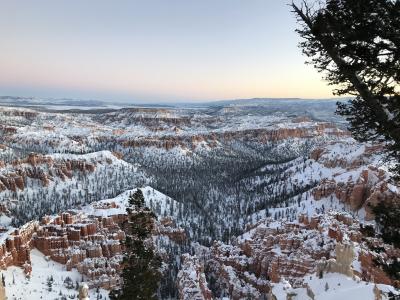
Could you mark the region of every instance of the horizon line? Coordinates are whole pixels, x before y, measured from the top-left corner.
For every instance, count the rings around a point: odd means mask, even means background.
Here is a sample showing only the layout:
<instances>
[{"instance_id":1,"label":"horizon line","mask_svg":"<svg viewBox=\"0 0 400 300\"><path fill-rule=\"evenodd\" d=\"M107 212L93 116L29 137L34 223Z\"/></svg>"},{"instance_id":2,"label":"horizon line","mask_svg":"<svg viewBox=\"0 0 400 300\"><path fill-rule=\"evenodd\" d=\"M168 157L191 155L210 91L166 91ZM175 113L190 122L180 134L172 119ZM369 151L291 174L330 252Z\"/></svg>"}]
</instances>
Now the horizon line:
<instances>
[{"instance_id":1,"label":"horizon line","mask_svg":"<svg viewBox=\"0 0 400 300\"><path fill-rule=\"evenodd\" d=\"M13 100L27 100L58 101L73 101L80 102L78 101L87 102L99 102L105 104L109 104L113 102L115 104L155 104L159 103L166 104L178 103L183 104L191 104L210 103L214 102L237 101L246 101L269 100L274 100L278 101L293 100L336 100L352 98L350 96L338 97L304 97L262 97L240 98L211 99L197 100L139 100L129 100L107 99L86 98L64 97L52 97L32 96L10 95L0 95L0 100L4 100L8 99ZM40 103L37 105L41 105Z\"/></svg>"}]
</instances>

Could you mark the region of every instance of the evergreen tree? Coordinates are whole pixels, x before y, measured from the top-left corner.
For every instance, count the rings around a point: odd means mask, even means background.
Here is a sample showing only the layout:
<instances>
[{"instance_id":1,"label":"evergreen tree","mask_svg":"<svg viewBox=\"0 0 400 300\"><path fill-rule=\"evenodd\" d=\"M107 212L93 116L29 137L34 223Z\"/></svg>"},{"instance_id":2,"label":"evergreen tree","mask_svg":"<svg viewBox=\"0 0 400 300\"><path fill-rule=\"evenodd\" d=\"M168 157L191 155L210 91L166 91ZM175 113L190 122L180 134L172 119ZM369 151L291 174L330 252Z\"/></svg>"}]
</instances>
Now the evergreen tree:
<instances>
[{"instance_id":1,"label":"evergreen tree","mask_svg":"<svg viewBox=\"0 0 400 300\"><path fill-rule=\"evenodd\" d=\"M144 207L145 206L144 197L143 193L141 189L137 189L134 194L129 197L129 202L130 206L134 207L136 209L140 209Z\"/></svg>"},{"instance_id":2,"label":"evergreen tree","mask_svg":"<svg viewBox=\"0 0 400 300\"><path fill-rule=\"evenodd\" d=\"M292 8L302 27L297 31L304 40L300 44L304 54L310 58L310 63L314 65L318 71L322 72L329 83L336 86L335 95L351 95L356 96L347 103L338 103L338 113L346 117L349 122L349 128L355 138L360 141L373 141L383 143L386 147L386 153L394 160L395 166L392 170L400 177L400 34L400 0L327 0L311 3L303 0L301 6L292 3ZM376 221L384 241L399 248L400 242L400 208L395 203L381 203L372 208L376 217ZM396 280L399 276L400 264L395 258L391 264L383 264L383 269Z\"/></svg>"},{"instance_id":3,"label":"evergreen tree","mask_svg":"<svg viewBox=\"0 0 400 300\"><path fill-rule=\"evenodd\" d=\"M387 203L381 202L372 208L374 215L375 213L375 218L376 222L381 234L382 239L387 243L392 244L399 249L400 245L400 209L399 205L395 205Z\"/></svg>"},{"instance_id":4,"label":"evergreen tree","mask_svg":"<svg viewBox=\"0 0 400 300\"><path fill-rule=\"evenodd\" d=\"M297 31L304 40L300 44L304 54L310 58L310 63L315 66L318 71L322 72L329 83L337 87L335 91L335 95L351 95L356 97L347 103L338 103L338 113L346 117L350 124L349 128L355 138L361 141L374 141L383 142L386 146L387 154L397 162L393 170L400 176L400 34L400 0L327 0L310 3L304 0L301 6L292 3L292 8L302 27Z\"/></svg>"},{"instance_id":5,"label":"evergreen tree","mask_svg":"<svg viewBox=\"0 0 400 300\"><path fill-rule=\"evenodd\" d=\"M372 207L380 234L384 242L394 245L396 248L400 248L400 209L399 205L382 202ZM384 260L379 256L375 259L375 263L381 267L392 279L397 281L400 280L400 262L396 256L390 257L388 259Z\"/></svg>"},{"instance_id":6,"label":"evergreen tree","mask_svg":"<svg viewBox=\"0 0 400 300\"><path fill-rule=\"evenodd\" d=\"M123 262L122 283L121 288L110 292L110 299L128 300L141 299L146 300L157 299L157 290L159 285L161 261L158 255L155 254L151 243L148 239L151 238L151 234L156 216L145 205L142 191L139 188L129 199L130 207L127 209L128 219L126 231L127 233L125 244L126 249Z\"/></svg>"}]
</instances>

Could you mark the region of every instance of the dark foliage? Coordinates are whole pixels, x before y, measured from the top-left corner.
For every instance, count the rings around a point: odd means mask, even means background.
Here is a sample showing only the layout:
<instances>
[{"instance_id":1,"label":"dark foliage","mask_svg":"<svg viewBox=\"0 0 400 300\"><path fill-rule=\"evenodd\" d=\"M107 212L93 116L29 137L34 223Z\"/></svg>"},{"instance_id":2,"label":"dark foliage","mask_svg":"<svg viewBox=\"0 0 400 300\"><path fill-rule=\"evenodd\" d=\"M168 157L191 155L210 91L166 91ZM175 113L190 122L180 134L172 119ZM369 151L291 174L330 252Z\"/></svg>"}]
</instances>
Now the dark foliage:
<instances>
[{"instance_id":1,"label":"dark foliage","mask_svg":"<svg viewBox=\"0 0 400 300\"><path fill-rule=\"evenodd\" d=\"M336 86L335 95L349 95L356 96L347 103L338 103L338 113L346 117L350 124L349 128L357 140L364 141L372 141L383 142L386 146L388 156L397 162L394 171L400 175L400 69L400 0L327 0L310 3L303 0L301 7L292 3L292 8L301 26L297 31L303 39L300 45L304 54L310 58L309 63L315 66L318 71L323 72L327 81L332 85Z\"/></svg>"},{"instance_id":2,"label":"dark foliage","mask_svg":"<svg viewBox=\"0 0 400 300\"><path fill-rule=\"evenodd\" d=\"M134 207L138 209L140 209L144 207L144 197L143 193L141 189L137 189L133 195L129 197L129 204Z\"/></svg>"},{"instance_id":3,"label":"dark foliage","mask_svg":"<svg viewBox=\"0 0 400 300\"><path fill-rule=\"evenodd\" d=\"M400 207L393 205L388 204L381 202L377 206L373 207L373 211L376 217L377 226L380 230L382 239L387 243L392 244L396 247L400 247ZM400 280L400 263L397 257L392 257L392 259L387 262L381 262L379 259L375 262L382 267L385 272L394 280Z\"/></svg>"},{"instance_id":4,"label":"dark foliage","mask_svg":"<svg viewBox=\"0 0 400 300\"><path fill-rule=\"evenodd\" d=\"M129 202L133 207L127 209L128 215L128 224L126 241L125 242L126 252L124 257L122 279L123 281L121 289L110 291L110 299L127 300L141 299L146 300L157 299L157 292L161 275L159 270L161 266L161 261L158 255L154 253L151 243L146 240L151 237L155 216L145 205L142 191L139 189L130 197Z\"/></svg>"},{"instance_id":5,"label":"dark foliage","mask_svg":"<svg viewBox=\"0 0 400 300\"><path fill-rule=\"evenodd\" d=\"M394 205L382 202L372 208L375 215L375 219L380 230L382 238L386 243L392 244L397 247L400 247L400 208L398 205Z\"/></svg>"}]
</instances>

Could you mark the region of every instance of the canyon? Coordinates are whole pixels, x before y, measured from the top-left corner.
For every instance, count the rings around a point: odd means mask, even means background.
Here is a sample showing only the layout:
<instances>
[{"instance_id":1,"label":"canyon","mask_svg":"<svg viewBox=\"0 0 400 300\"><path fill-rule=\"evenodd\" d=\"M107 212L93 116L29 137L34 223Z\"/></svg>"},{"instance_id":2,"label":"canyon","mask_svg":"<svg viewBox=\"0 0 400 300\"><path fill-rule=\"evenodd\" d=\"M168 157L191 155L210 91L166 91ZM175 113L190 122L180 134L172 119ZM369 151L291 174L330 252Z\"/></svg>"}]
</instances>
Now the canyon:
<instances>
[{"instance_id":1,"label":"canyon","mask_svg":"<svg viewBox=\"0 0 400 300\"><path fill-rule=\"evenodd\" d=\"M374 208L382 203L398 205L400 201L400 184L393 178L381 144L360 143L354 140L346 129L346 123L332 112L333 102L296 100L274 101L250 100L183 107L132 107L117 109L70 110L15 107L0 107L0 267L6 275L5 291L8 297L16 296L19 286L10 279L16 277L28 287L24 293L38 299L51 292L57 298L55 288L48 292L46 286L56 286L64 297L76 295L74 281L87 283L90 296L108 299L108 292L120 286L125 246L128 197L138 188L142 189L146 204L158 217L147 244L151 244L163 261L158 299L323 299L338 290L346 297L353 289L368 298L387 299L390 294L398 295L399 281L386 269L400 257L399 249L383 240L375 220ZM50 264L54 267L53 281L38 274ZM36 282L31 289L28 281Z\"/></svg>"}]
</instances>

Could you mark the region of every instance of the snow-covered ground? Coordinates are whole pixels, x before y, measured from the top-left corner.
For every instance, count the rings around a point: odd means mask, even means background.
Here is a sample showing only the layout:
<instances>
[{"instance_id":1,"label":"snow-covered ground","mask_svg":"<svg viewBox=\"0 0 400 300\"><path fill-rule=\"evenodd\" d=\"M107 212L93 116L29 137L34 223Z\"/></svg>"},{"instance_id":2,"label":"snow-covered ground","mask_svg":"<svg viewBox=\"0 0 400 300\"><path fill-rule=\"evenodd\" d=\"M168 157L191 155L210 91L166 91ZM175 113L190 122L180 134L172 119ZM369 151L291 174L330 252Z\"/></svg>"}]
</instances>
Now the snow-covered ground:
<instances>
[{"instance_id":1,"label":"snow-covered ground","mask_svg":"<svg viewBox=\"0 0 400 300\"><path fill-rule=\"evenodd\" d=\"M46 258L40 251L34 248L31 252L32 270L32 276L28 279L21 268L13 266L2 272L5 276L6 288L6 294L9 299L22 300L27 299L31 300L40 299L62 299L62 295L73 300L78 293L76 289L77 284L85 280L77 270L67 271L64 265L58 263ZM88 205L77 211L90 215L103 216L126 213L126 208L129 196L137 190L133 189L121 194L114 198L98 201ZM178 202L148 186L142 189L147 206L152 206L161 216L176 214L174 207L178 207ZM91 299L108 299L108 291L92 289L90 291ZM99 204L113 202L119 206L119 208L103 209L98 208ZM64 281L68 276L71 280L73 287L68 289ZM49 286L50 278L54 278L50 290ZM99 294L103 298L98 298Z\"/></svg>"},{"instance_id":2,"label":"snow-covered ground","mask_svg":"<svg viewBox=\"0 0 400 300\"><path fill-rule=\"evenodd\" d=\"M10 190L1 191L0 196L0 200L6 202L11 212L11 217L15 217L18 221L25 222L45 214L54 213L91 202L97 200L116 195L129 188L147 183L151 180L147 175L136 166L116 157L109 151L100 151L82 155L72 154L56 154L45 156L56 163L43 164L36 166L32 166L27 163L22 163L16 167L12 164L8 164L0 170L0 175L16 172L16 169L26 172L41 172L47 175L48 181L46 186L37 178L26 178L24 189L14 192ZM71 172L72 176L63 178L56 176L51 176L59 171L53 164L58 164L60 168L69 161L75 161L93 165L94 169L92 173L88 171L84 172L77 170ZM0 215L0 226L9 226L11 219Z\"/></svg>"},{"instance_id":3,"label":"snow-covered ground","mask_svg":"<svg viewBox=\"0 0 400 300\"><path fill-rule=\"evenodd\" d=\"M25 275L22 269L18 267L10 267L1 273L5 276L6 287L5 285L7 299L12 300L18 300L63 299L62 296L67 297L64 299L75 299L78 294L76 288L82 281L82 277L75 268L71 271L67 271L64 265L58 263L48 259L37 249L31 250L32 274L28 280ZM101 295L104 300L109 299L108 295L108 291L101 289L97 291L93 289L89 291L91 299L99 299L97 295ZM63 282L69 277L72 283L71 288L67 288L67 285Z\"/></svg>"},{"instance_id":4,"label":"snow-covered ground","mask_svg":"<svg viewBox=\"0 0 400 300\"><path fill-rule=\"evenodd\" d=\"M237 221L242 229L247 224L253 224L269 215L279 220L285 218L295 222L298 214L303 213L309 216L331 209L342 211L349 210L334 194L315 201L311 189L323 180L333 180L338 183L345 183L356 180L367 165L381 166L381 156L364 157L360 164L347 168L365 152L366 146L340 135L341 130L328 127L321 132L317 129L322 123L309 119L295 120L289 111L263 114L261 107L250 110L246 106L236 107L210 109L205 112L184 112L172 109L158 110L125 110L103 114L67 114L17 109L17 113L12 113L13 109L0 109L0 121L13 126L16 132L7 135L4 143L17 149L51 154L53 160L80 159L81 155L67 154L63 152L83 153L86 161L111 160L111 163L100 163L92 174L80 174L64 181L53 179L46 188L28 178L25 190L15 193L7 192L3 193L26 213L25 219L29 220L44 212L53 213L75 207L87 214L100 216L125 213L129 195L136 190L129 190L116 197L99 202L115 202L119 207L105 210L89 202L114 196L127 189L152 183L152 178L145 173L139 165L132 165L115 157L111 152L99 150L108 149L124 155L124 159L157 169L176 166L185 161L189 167L193 161L206 162L208 157L222 153L215 150L225 150L228 155L245 155L256 157L263 148L259 138L250 139L249 145L235 141L225 144L218 137L226 133L229 138L230 132L263 129L271 131L299 129L309 132L309 137L290 137L279 142L269 153L278 161L294 160L277 165L270 164L260 169L258 175L246 181L249 193L255 192L257 186L261 197L268 193L272 197L264 197L260 200L245 196L239 204L224 186L222 198L214 189L209 193L215 195L214 206L203 200L207 221L212 218L217 231L231 230ZM36 249L31 253L33 266L32 278L28 281L20 268L11 267L5 272L7 296L12 299L61 299L62 295L76 295L76 290L62 286L67 275L74 282L83 280L76 270L67 273L63 265L47 260ZM339 274L328 274L322 279L312 277L306 281L314 292L316 300L349 299L353 300L372 299L374 285L356 281ZM143 191L147 205L160 217L182 215L183 205L150 187L144 187ZM310 299L305 289L292 289L284 284L279 284L274 287L278 299L286 299L287 290L297 294L293 299ZM191 215L186 214L177 221L178 225L186 224L185 228L191 233L192 229L207 223L196 212ZM310 149L320 145L327 146L320 159L308 159L304 154ZM276 203L275 207L268 207L273 196L290 199ZM9 226L11 219L0 215L0 225ZM352 213L362 219L366 211L361 210ZM14 156L6 148L2 157L8 158ZM284 176L274 178L280 167ZM91 291L91 299L97 299L96 291ZM212 134L217 137L214 144L210 142ZM239 206L238 221L233 218ZM34 116L24 116L23 111L34 114ZM390 190L398 191L396 186L390 186ZM128 180L134 176L138 176L138 180ZM176 184L172 179L168 184L159 186ZM340 159L340 164L329 164ZM24 195L19 199L14 199L16 195ZM104 300L107 292L101 291ZM355 269L359 269L359 265L353 265ZM165 138L167 143L159 142ZM142 184L136 184L141 179Z\"/></svg>"},{"instance_id":5,"label":"snow-covered ground","mask_svg":"<svg viewBox=\"0 0 400 300\"><path fill-rule=\"evenodd\" d=\"M327 273L320 279L315 274L305 278L305 281L309 286L314 295L314 299L307 294L307 289L303 288L299 288L295 289L291 287L289 283L284 281L273 286L273 293L277 298L277 300L287 300L287 294L292 295L292 300L312 300L310 299L319 300L374 300L374 284L362 281L358 279L353 279L344 275L336 273ZM384 293L391 291L396 293L393 287L385 285L379 284L376 287ZM383 294L382 300L387 299Z\"/></svg>"},{"instance_id":6,"label":"snow-covered ground","mask_svg":"<svg viewBox=\"0 0 400 300\"><path fill-rule=\"evenodd\" d=\"M76 287L85 279L75 268L71 271L67 271L65 266L45 257L38 249L31 250L32 276L28 279L20 267L12 266L1 273L5 275L6 289L6 294L8 299L23 300L27 299L31 300L42 299L74 299L78 293ZM95 202L85 206L76 212L82 212L89 215L102 216L106 216L116 214L124 214L128 205L129 196L137 190L133 189L125 192L113 198ZM152 207L159 212L160 216L175 214L174 206L178 207L176 201L148 186L142 189L145 199L147 205ZM90 289L91 299L108 299L108 291L100 289ZM98 208L99 204L113 202L119 206L118 208L104 209ZM68 276L71 280L73 287L68 288L64 282ZM3 239L4 237L8 234L3 234ZM50 285L51 277L53 280Z\"/></svg>"},{"instance_id":7,"label":"snow-covered ground","mask_svg":"<svg viewBox=\"0 0 400 300\"><path fill-rule=\"evenodd\" d=\"M95 202L86 206L79 210L89 215L100 216L106 216L126 213L126 207L128 207L129 197L138 189L132 189L124 192L114 198L107 199ZM145 186L147 187L141 188L144 196L146 205L154 211L157 215L161 217L166 216L176 216L179 203L171 198L149 186ZM119 208L99 209L98 206L103 203L111 203L114 202Z\"/></svg>"}]
</instances>

